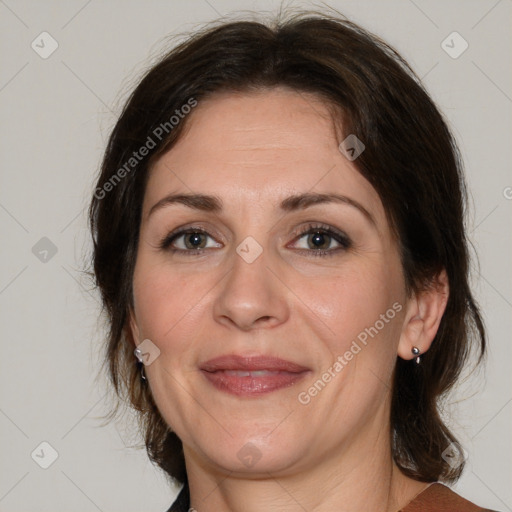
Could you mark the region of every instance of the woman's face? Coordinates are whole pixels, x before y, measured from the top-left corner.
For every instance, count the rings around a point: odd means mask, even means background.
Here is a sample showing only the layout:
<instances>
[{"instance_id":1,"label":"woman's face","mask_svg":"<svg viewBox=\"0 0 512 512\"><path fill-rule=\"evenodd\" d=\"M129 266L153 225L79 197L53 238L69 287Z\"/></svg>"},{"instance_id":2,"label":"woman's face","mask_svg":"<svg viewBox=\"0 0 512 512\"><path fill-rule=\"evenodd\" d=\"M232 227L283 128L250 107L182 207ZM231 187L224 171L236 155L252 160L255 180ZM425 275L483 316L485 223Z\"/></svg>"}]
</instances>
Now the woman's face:
<instances>
[{"instance_id":1,"label":"woman's face","mask_svg":"<svg viewBox=\"0 0 512 512\"><path fill-rule=\"evenodd\" d=\"M145 195L134 282L134 308L131 325L136 345L147 339L156 358L145 368L152 394L164 419L183 441L187 461L227 471L286 474L347 453L359 454L389 432L390 387L406 308L406 295L399 255L378 194L339 148L332 121L324 104L313 96L281 88L243 95L222 94L200 102L190 115L186 134L152 168Z\"/></svg>"}]
</instances>

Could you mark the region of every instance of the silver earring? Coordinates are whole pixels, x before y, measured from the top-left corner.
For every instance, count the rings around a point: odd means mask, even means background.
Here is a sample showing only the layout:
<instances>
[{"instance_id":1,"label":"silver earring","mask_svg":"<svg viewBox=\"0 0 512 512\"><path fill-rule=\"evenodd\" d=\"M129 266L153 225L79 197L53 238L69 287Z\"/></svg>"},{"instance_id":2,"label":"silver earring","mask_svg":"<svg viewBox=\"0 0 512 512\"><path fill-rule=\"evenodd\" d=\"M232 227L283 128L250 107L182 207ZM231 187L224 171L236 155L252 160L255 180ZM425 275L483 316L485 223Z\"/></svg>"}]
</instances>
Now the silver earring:
<instances>
[{"instance_id":1,"label":"silver earring","mask_svg":"<svg viewBox=\"0 0 512 512\"><path fill-rule=\"evenodd\" d=\"M420 356L421 352L419 348L415 347L412 347L411 351L414 356L416 356L416 364L420 364Z\"/></svg>"},{"instance_id":2,"label":"silver earring","mask_svg":"<svg viewBox=\"0 0 512 512\"><path fill-rule=\"evenodd\" d=\"M143 362L142 351L138 348L134 349L134 354L138 360L136 364L140 368L140 372L141 380L144 383L148 382L147 381L144 370L144 366Z\"/></svg>"}]
</instances>

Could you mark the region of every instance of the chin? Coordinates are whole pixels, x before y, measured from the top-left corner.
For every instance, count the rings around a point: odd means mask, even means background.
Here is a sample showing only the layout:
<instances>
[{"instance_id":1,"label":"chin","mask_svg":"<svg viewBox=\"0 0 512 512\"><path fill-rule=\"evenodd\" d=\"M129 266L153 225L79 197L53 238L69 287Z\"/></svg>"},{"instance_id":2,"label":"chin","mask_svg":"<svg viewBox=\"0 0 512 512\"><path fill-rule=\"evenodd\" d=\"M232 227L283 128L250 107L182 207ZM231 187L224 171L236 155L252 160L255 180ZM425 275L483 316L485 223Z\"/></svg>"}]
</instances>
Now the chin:
<instances>
[{"instance_id":1,"label":"chin","mask_svg":"<svg viewBox=\"0 0 512 512\"><path fill-rule=\"evenodd\" d=\"M284 429L278 434L275 427L256 433L252 424L252 433L246 429L240 430L231 436L224 431L221 440L206 434L195 446L220 470L224 472L231 472L244 474L263 475L285 473L295 466L304 456L304 446L308 445L296 434Z\"/></svg>"}]
</instances>

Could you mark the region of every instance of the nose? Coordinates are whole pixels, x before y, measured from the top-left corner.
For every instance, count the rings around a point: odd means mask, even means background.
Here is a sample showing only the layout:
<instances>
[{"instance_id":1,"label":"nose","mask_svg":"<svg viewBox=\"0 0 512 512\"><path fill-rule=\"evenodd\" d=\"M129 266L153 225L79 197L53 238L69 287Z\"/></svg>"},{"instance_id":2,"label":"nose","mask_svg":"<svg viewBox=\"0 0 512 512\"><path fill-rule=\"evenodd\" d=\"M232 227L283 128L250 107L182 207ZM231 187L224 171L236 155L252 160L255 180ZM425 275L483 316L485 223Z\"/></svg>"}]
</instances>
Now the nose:
<instances>
[{"instance_id":1,"label":"nose","mask_svg":"<svg viewBox=\"0 0 512 512\"><path fill-rule=\"evenodd\" d=\"M245 331L261 328L269 328L274 327L286 321L289 315L289 308L287 302L286 287L281 280L276 277L276 270L269 267L269 260L264 249L259 257L250 263L237 253L233 254L233 263L231 268L218 291L214 306L214 314L216 321L227 326L235 326L239 329Z\"/></svg>"}]
</instances>

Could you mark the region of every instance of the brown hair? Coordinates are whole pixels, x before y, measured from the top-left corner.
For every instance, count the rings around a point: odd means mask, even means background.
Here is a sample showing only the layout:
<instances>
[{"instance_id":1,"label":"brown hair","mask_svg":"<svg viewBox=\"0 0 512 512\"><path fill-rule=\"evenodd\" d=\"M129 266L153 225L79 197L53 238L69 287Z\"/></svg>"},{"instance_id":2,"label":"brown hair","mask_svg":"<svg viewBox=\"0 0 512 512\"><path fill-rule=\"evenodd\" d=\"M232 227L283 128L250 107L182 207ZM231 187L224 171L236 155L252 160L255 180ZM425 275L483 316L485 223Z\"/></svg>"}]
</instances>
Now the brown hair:
<instances>
[{"instance_id":1,"label":"brown hair","mask_svg":"<svg viewBox=\"0 0 512 512\"><path fill-rule=\"evenodd\" d=\"M399 54L380 39L341 17L305 12L268 25L253 21L230 22L203 29L169 52L147 72L126 103L108 143L90 210L90 224L94 242L94 272L110 327L105 360L116 393L138 411L149 457L177 481L187 481L181 441L166 425L147 387L141 384L133 353L134 345L128 325L129 312L133 304L132 283L145 187L151 164L177 141L187 122L184 107L220 91L246 91L284 86L300 92L314 93L333 108L333 117L345 135L355 134L367 148L353 163L379 194L398 241L408 292L426 288L444 268L450 284L449 300L438 333L419 367L398 357L395 371L391 414L392 446L395 461L404 473L420 481L457 480L464 466L450 464L443 452L451 444L460 451L460 447L440 416L439 403L456 381L475 341L481 360L486 344L482 320L468 285L469 258L464 226L465 189L458 149L443 118L416 76ZM144 145L151 148L146 159L129 160ZM177 124L170 121L172 115L181 117Z\"/></svg>"}]
</instances>

